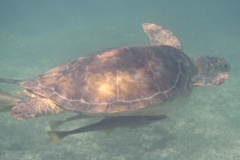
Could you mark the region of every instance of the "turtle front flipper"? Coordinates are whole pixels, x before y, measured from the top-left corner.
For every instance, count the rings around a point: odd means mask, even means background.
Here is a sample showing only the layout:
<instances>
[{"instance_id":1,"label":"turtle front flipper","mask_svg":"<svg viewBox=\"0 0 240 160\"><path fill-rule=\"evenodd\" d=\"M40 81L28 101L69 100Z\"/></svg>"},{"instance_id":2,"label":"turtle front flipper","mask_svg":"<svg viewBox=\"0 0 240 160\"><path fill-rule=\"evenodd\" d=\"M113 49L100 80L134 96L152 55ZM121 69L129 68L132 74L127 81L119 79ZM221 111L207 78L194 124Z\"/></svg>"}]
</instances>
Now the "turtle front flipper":
<instances>
[{"instance_id":1,"label":"turtle front flipper","mask_svg":"<svg viewBox=\"0 0 240 160\"><path fill-rule=\"evenodd\" d=\"M164 28L160 25L153 24L149 23L144 23L143 22L142 27L145 33L149 36L151 44L154 45L166 45L174 47L180 50L181 50L181 45L179 41L170 30Z\"/></svg>"},{"instance_id":2,"label":"turtle front flipper","mask_svg":"<svg viewBox=\"0 0 240 160\"><path fill-rule=\"evenodd\" d=\"M18 101L15 107L12 108L11 114L14 115L17 119L22 120L30 118L35 118L41 115L53 114L57 114L63 110L49 99L37 96L34 97L31 97L21 101Z\"/></svg>"}]
</instances>

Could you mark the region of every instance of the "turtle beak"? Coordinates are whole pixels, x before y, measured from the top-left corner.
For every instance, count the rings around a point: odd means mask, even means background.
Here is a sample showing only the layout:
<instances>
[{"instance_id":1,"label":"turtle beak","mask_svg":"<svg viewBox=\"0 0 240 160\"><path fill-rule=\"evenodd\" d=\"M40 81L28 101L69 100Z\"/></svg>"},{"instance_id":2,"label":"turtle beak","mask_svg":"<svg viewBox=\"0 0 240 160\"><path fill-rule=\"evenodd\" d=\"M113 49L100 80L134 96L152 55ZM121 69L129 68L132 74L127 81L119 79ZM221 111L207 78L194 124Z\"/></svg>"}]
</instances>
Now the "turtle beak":
<instances>
[{"instance_id":1,"label":"turtle beak","mask_svg":"<svg viewBox=\"0 0 240 160\"><path fill-rule=\"evenodd\" d=\"M218 73L218 75L214 78L213 82L214 81L213 85L218 86L224 83L224 82L229 76L227 72L220 72L222 73Z\"/></svg>"},{"instance_id":2,"label":"turtle beak","mask_svg":"<svg viewBox=\"0 0 240 160\"><path fill-rule=\"evenodd\" d=\"M226 72L222 73L221 72L220 76L225 79L229 78L228 77L228 73Z\"/></svg>"}]
</instances>

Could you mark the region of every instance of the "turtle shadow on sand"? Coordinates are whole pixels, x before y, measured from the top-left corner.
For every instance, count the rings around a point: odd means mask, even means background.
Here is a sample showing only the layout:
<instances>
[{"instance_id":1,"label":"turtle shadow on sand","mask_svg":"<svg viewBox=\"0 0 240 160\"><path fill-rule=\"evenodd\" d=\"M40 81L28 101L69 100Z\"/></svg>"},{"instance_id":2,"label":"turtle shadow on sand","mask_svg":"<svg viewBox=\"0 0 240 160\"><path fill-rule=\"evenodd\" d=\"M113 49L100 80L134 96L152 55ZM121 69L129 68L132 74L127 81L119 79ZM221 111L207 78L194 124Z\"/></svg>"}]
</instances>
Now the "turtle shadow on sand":
<instances>
[{"instance_id":1,"label":"turtle shadow on sand","mask_svg":"<svg viewBox=\"0 0 240 160\"><path fill-rule=\"evenodd\" d=\"M0 82L11 83L16 83L26 89L22 94L24 99L13 98L10 94L10 98L1 105L12 104L8 107L12 107L11 114L18 119L22 120L48 114L57 114L67 110L75 112L79 114L78 118L96 116L111 117L145 115L164 115L168 102L175 101L178 97L187 96L195 86L220 86L228 76L230 65L223 57L203 56L190 58L182 51L180 42L171 31L166 29L159 25L147 23L142 25L144 31L149 36L151 44L147 45L131 46L100 51L92 55L78 58L65 65L59 66L31 80L27 81L0 79ZM76 119L76 117L68 119L62 122ZM0 95L2 99L7 98Z\"/></svg>"}]
</instances>

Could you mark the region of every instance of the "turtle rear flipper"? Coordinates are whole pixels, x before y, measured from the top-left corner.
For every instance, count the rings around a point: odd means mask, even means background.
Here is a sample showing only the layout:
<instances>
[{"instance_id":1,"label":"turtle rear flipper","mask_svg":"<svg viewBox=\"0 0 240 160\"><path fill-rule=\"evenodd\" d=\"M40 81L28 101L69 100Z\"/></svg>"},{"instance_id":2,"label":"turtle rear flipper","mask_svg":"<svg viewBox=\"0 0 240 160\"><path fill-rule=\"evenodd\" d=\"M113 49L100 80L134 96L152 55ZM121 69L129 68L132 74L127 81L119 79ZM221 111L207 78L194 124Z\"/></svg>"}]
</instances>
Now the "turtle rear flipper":
<instances>
[{"instance_id":1,"label":"turtle rear flipper","mask_svg":"<svg viewBox=\"0 0 240 160\"><path fill-rule=\"evenodd\" d=\"M13 106L15 106L17 102L17 101L21 100L19 97L11 95L0 90L0 112L6 112L11 110Z\"/></svg>"},{"instance_id":2,"label":"turtle rear flipper","mask_svg":"<svg viewBox=\"0 0 240 160\"><path fill-rule=\"evenodd\" d=\"M18 83L24 82L24 80L10 79L0 78L0 82L3 83L16 84L20 84Z\"/></svg>"},{"instance_id":3,"label":"turtle rear flipper","mask_svg":"<svg viewBox=\"0 0 240 160\"><path fill-rule=\"evenodd\" d=\"M33 118L37 117L41 115L53 114L57 114L62 111L62 109L50 100L46 98L39 97L35 96L37 97L31 97L27 99L17 102L16 106L12 108L11 114L15 116L17 119L22 120L29 118Z\"/></svg>"},{"instance_id":4,"label":"turtle rear flipper","mask_svg":"<svg viewBox=\"0 0 240 160\"><path fill-rule=\"evenodd\" d=\"M143 22L142 27L145 33L149 36L151 44L154 45L168 45L176 48L180 50L181 50L181 45L179 41L170 30L164 28L160 25L152 24L148 23L144 23Z\"/></svg>"},{"instance_id":5,"label":"turtle rear flipper","mask_svg":"<svg viewBox=\"0 0 240 160\"><path fill-rule=\"evenodd\" d=\"M3 99L0 99L0 112L6 112L11 111L12 107L14 106L14 102L12 101L7 100Z\"/></svg>"}]
</instances>

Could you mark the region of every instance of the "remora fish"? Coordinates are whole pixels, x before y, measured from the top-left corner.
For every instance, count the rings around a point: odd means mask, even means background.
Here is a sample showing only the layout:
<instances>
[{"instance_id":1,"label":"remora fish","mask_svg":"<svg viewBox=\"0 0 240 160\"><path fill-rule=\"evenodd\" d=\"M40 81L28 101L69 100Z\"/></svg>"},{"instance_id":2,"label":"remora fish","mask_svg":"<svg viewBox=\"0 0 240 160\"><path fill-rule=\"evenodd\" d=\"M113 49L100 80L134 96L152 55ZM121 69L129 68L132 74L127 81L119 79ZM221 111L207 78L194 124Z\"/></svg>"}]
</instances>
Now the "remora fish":
<instances>
[{"instance_id":1,"label":"remora fish","mask_svg":"<svg viewBox=\"0 0 240 160\"><path fill-rule=\"evenodd\" d=\"M110 131L116 128L123 127L129 127L133 128L143 126L148 124L153 123L162 119L166 118L168 116L162 115L153 115L149 116L129 116L109 117L105 117L101 120L100 121L83 127L69 131L49 131L48 133L50 137L52 145L53 144L55 144L59 142L60 140L69 135L77 134L85 132L96 131Z\"/></svg>"}]
</instances>

